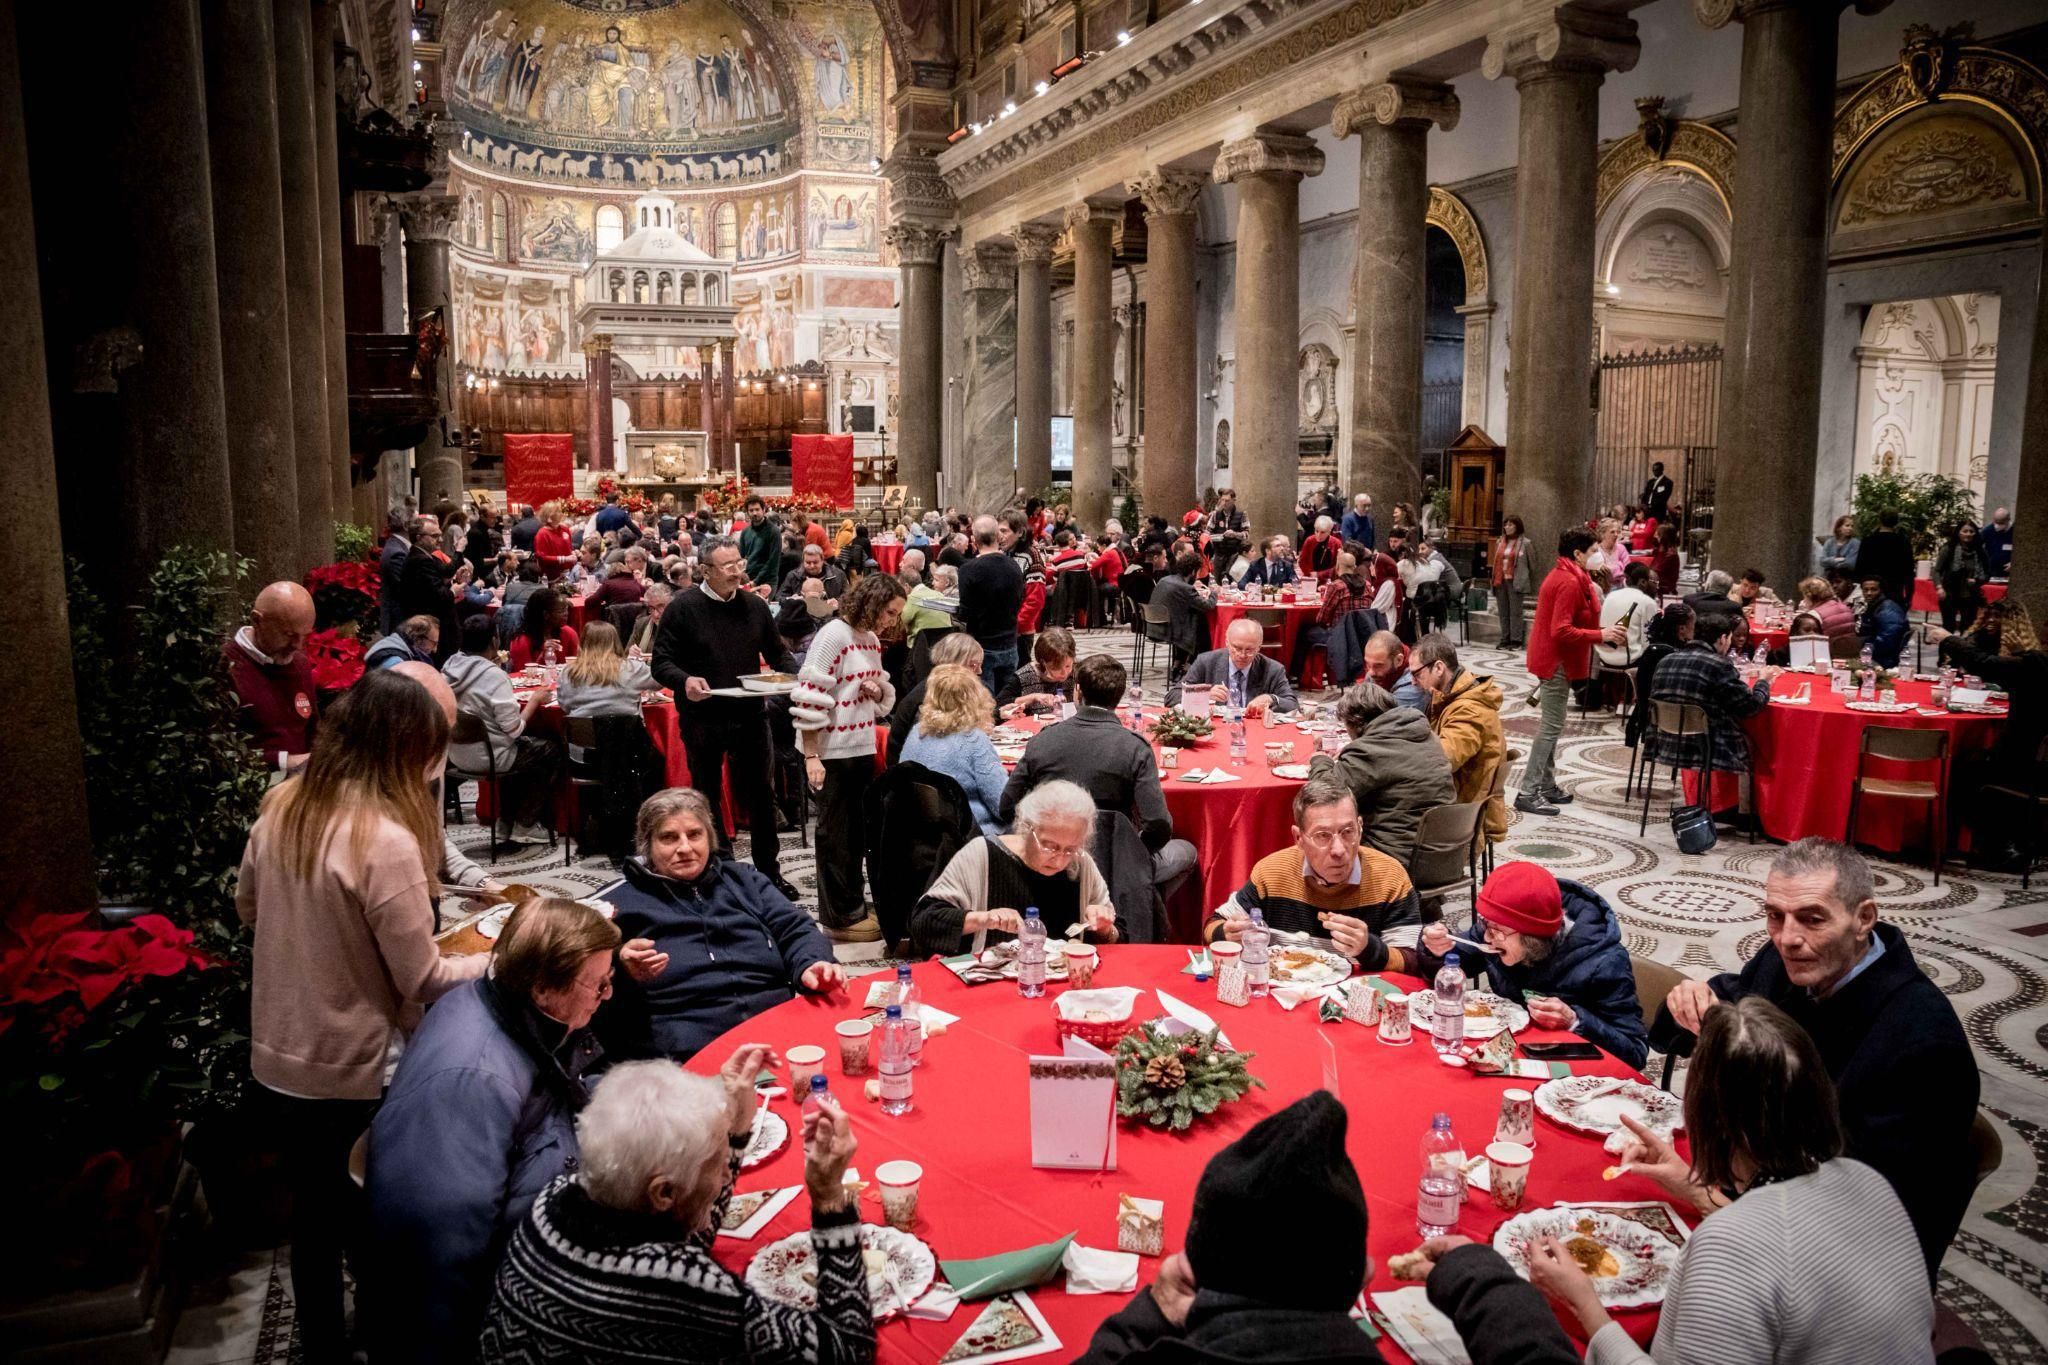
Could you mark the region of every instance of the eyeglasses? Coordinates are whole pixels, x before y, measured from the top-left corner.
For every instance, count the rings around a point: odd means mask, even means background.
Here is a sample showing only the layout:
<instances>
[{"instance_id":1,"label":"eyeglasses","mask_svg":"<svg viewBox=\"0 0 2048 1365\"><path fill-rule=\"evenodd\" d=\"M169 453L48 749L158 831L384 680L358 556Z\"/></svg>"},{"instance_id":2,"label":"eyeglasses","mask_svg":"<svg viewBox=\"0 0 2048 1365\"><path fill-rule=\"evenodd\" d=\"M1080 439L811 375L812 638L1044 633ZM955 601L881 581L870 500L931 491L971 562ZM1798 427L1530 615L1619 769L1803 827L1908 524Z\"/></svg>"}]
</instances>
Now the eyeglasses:
<instances>
[{"instance_id":1,"label":"eyeglasses","mask_svg":"<svg viewBox=\"0 0 2048 1365\"><path fill-rule=\"evenodd\" d=\"M1359 826L1356 821L1336 829L1312 831L1304 834L1302 839L1312 846L1321 849L1340 847L1355 844L1359 833Z\"/></svg>"},{"instance_id":2,"label":"eyeglasses","mask_svg":"<svg viewBox=\"0 0 2048 1365\"><path fill-rule=\"evenodd\" d=\"M574 983L579 990L592 993L597 1000L601 1002L613 994L613 983L612 972L608 969L603 977L593 983L579 978Z\"/></svg>"},{"instance_id":3,"label":"eyeglasses","mask_svg":"<svg viewBox=\"0 0 2048 1365\"><path fill-rule=\"evenodd\" d=\"M1027 825L1025 829L1026 836L1039 851L1048 858L1059 861L1069 861L1082 851L1083 844L1061 845L1044 840L1035 827Z\"/></svg>"}]
</instances>

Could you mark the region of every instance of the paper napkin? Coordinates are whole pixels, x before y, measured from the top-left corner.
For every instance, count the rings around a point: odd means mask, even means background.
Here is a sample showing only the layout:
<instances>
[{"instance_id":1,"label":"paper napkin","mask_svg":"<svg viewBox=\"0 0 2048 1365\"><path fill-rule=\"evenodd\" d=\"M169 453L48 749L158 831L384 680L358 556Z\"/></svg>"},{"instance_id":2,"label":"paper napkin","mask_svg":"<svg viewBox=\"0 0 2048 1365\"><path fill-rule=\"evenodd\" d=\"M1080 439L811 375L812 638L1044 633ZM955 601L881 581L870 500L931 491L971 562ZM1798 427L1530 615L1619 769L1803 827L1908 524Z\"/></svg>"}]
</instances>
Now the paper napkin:
<instances>
[{"instance_id":1,"label":"paper napkin","mask_svg":"<svg viewBox=\"0 0 2048 1365\"><path fill-rule=\"evenodd\" d=\"M1155 989L1155 993L1170 1017L1156 1026L1163 1032L1172 1034L1208 1031L1219 1028L1214 1019L1199 1009L1184 1003L1162 990ZM1228 1047L1232 1046L1227 1037L1219 1032L1217 1041Z\"/></svg>"},{"instance_id":2,"label":"paper napkin","mask_svg":"<svg viewBox=\"0 0 2048 1365\"><path fill-rule=\"evenodd\" d=\"M935 1321L943 1321L951 1317L960 1302L959 1296L953 1292L950 1286L943 1283L936 1283L905 1310L906 1317L913 1319Z\"/></svg>"},{"instance_id":3,"label":"paper napkin","mask_svg":"<svg viewBox=\"0 0 2048 1365\"><path fill-rule=\"evenodd\" d=\"M984 1299L1013 1290L1031 1288L1046 1282L1062 1265L1064 1254L1076 1235L1071 1232L1057 1241L976 1259L940 1261L940 1272L960 1300Z\"/></svg>"},{"instance_id":4,"label":"paper napkin","mask_svg":"<svg viewBox=\"0 0 2048 1365\"><path fill-rule=\"evenodd\" d=\"M1415 1285L1395 1291L1375 1293L1371 1296L1387 1332L1417 1365L1470 1365L1470 1359L1452 1321L1430 1304L1425 1286Z\"/></svg>"},{"instance_id":5,"label":"paper napkin","mask_svg":"<svg viewBox=\"0 0 2048 1365\"><path fill-rule=\"evenodd\" d=\"M1062 1261L1066 1274L1066 1292L1070 1294L1131 1293L1137 1289L1139 1258L1135 1253L1094 1249L1070 1243L1063 1254Z\"/></svg>"},{"instance_id":6,"label":"paper napkin","mask_svg":"<svg viewBox=\"0 0 2048 1365\"><path fill-rule=\"evenodd\" d=\"M1239 775L1221 768L1213 768L1200 779L1201 783L1208 784L1223 783L1241 780Z\"/></svg>"}]
</instances>

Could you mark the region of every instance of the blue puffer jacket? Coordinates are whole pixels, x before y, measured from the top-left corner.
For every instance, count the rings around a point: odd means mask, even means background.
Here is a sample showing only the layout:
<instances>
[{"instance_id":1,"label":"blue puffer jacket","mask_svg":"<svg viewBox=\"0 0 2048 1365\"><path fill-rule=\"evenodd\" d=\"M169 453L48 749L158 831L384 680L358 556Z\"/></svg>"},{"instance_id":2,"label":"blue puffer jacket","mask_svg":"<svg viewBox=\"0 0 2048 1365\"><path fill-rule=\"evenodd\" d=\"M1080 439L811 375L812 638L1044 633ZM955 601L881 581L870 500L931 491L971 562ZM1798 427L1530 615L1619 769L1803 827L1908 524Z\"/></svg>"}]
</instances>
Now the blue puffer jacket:
<instances>
[{"instance_id":1,"label":"blue puffer jacket","mask_svg":"<svg viewBox=\"0 0 2048 1365\"><path fill-rule=\"evenodd\" d=\"M584 1097L582 1077L600 1054L589 1029L569 1033L522 1000L507 1000L488 979L466 983L437 1002L406 1047L385 1101L371 1126L366 1182L370 1219L370 1320L380 1341L379 1361L457 1362L472 1358L505 1244L544 1186L576 1164L574 1119Z\"/></svg>"},{"instance_id":2,"label":"blue puffer jacket","mask_svg":"<svg viewBox=\"0 0 2048 1365\"><path fill-rule=\"evenodd\" d=\"M1639 1070L1648 1056L1647 1030L1637 998L1632 966L1612 910L1598 893L1578 882L1559 878L1564 914L1571 927L1554 941L1554 950L1548 959L1505 967L1497 957L1487 956L1484 965L1490 991L1513 999L1524 993L1553 996L1568 1004L1578 1014L1577 1034ZM1474 938L1482 929L1475 924Z\"/></svg>"}]
</instances>

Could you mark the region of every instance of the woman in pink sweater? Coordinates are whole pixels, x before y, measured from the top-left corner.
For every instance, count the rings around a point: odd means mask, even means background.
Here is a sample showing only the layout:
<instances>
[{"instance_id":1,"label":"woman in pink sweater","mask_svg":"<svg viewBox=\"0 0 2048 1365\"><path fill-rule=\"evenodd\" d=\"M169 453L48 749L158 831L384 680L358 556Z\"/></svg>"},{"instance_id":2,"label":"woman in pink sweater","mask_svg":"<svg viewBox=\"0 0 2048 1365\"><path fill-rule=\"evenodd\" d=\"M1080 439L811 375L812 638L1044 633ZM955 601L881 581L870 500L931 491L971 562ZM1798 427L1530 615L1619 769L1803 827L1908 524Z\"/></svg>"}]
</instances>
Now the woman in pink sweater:
<instances>
[{"instance_id":1,"label":"woman in pink sweater","mask_svg":"<svg viewBox=\"0 0 2048 1365\"><path fill-rule=\"evenodd\" d=\"M394 1042L417 1022L422 1007L463 981L483 975L488 957L442 958L434 941L436 877L443 842L430 779L440 769L450 730L438 701L420 684L393 671L369 673L326 711L304 772L271 790L249 838L236 890L237 913L253 931L252 1073L269 1090L294 1195L292 1276L300 1329L310 1360L345 1354L341 1264L355 1191L346 1172L348 1150L367 1125L383 1092Z\"/></svg>"}]
</instances>

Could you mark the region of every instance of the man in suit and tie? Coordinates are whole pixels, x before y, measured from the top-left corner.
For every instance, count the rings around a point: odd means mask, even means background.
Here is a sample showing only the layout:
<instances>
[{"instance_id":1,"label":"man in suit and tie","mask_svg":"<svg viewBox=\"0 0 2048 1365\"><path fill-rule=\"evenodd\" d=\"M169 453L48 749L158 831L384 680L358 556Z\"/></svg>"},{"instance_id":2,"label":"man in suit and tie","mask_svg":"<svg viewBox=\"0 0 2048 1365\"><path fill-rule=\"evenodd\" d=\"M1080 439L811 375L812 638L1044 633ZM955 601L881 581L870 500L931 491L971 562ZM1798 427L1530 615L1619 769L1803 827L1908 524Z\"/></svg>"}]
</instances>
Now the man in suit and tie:
<instances>
[{"instance_id":1,"label":"man in suit and tie","mask_svg":"<svg viewBox=\"0 0 2048 1365\"><path fill-rule=\"evenodd\" d=\"M393 508L387 514L387 536L379 556L379 636L390 634L405 614L400 609L400 581L405 563L413 547L409 534L409 517L403 508Z\"/></svg>"},{"instance_id":2,"label":"man in suit and tie","mask_svg":"<svg viewBox=\"0 0 2048 1365\"><path fill-rule=\"evenodd\" d=\"M1242 618L1232 622L1226 632L1226 648L1201 653L1178 681L1170 686L1165 699L1169 706L1178 706L1184 693L1206 691L1213 705L1231 705L1249 714L1295 711L1299 704L1283 665L1261 653L1264 632L1258 622Z\"/></svg>"}]
</instances>

